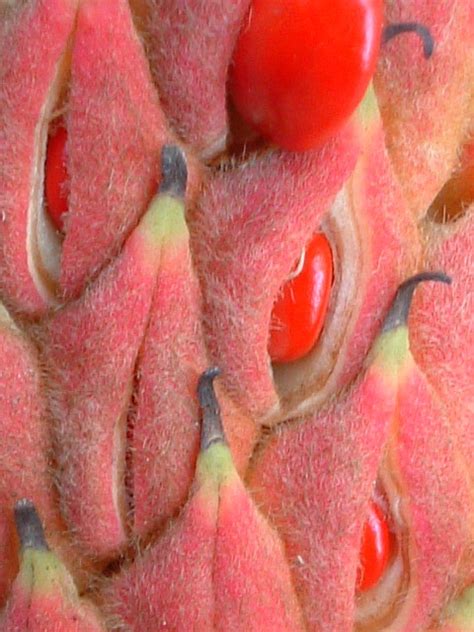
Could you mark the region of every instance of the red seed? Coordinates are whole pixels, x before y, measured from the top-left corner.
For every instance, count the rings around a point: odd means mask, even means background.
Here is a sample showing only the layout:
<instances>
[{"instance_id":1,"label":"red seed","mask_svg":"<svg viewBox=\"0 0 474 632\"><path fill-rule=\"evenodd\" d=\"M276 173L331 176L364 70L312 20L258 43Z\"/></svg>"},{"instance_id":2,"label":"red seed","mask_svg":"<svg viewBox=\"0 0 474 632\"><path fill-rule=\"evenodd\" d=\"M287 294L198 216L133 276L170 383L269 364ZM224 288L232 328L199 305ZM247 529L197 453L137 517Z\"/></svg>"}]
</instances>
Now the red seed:
<instances>
[{"instance_id":1,"label":"red seed","mask_svg":"<svg viewBox=\"0 0 474 632\"><path fill-rule=\"evenodd\" d=\"M235 51L230 71L230 93L237 110L244 120L277 145L292 150L303 150L315 147L339 130L361 101L374 72L381 40L383 4L381 0L253 0L247 22L243 26Z\"/></svg>"},{"instance_id":2,"label":"red seed","mask_svg":"<svg viewBox=\"0 0 474 632\"><path fill-rule=\"evenodd\" d=\"M281 289L272 311L268 352L273 362L287 362L299 359L307 354L314 346L322 330L327 312L333 276L333 262L330 244L324 234L318 232L306 246L301 258L296 264L296 271L294 276L285 282Z\"/></svg>"},{"instance_id":3,"label":"red seed","mask_svg":"<svg viewBox=\"0 0 474 632\"><path fill-rule=\"evenodd\" d=\"M366 523L365 522L360 552L360 564L357 577L356 588L359 592L367 591L378 583L387 568L391 553L391 537L386 519L380 507L372 501L369 506L369 511Z\"/></svg>"},{"instance_id":4,"label":"red seed","mask_svg":"<svg viewBox=\"0 0 474 632\"><path fill-rule=\"evenodd\" d=\"M45 171L45 195L47 210L50 217L54 225L59 231L63 231L64 227L64 215L68 209L68 193L67 189L68 175L65 151L67 136L67 132L64 126L58 126L52 135L50 135L48 141Z\"/></svg>"}]
</instances>

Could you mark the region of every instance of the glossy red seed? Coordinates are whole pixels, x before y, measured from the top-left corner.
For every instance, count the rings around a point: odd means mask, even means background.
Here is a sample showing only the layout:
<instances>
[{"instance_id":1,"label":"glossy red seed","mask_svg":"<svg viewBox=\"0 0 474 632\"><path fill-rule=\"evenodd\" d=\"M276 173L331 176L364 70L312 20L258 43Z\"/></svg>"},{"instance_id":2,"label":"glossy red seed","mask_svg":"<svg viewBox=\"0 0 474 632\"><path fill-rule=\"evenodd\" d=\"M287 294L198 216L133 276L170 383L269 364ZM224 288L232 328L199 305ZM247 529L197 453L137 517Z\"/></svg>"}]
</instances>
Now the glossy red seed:
<instances>
[{"instance_id":1,"label":"glossy red seed","mask_svg":"<svg viewBox=\"0 0 474 632\"><path fill-rule=\"evenodd\" d=\"M287 362L296 360L306 355L314 346L323 328L328 306L333 276L333 262L330 244L324 234L318 232L307 245L303 254L304 259L297 262L296 266L298 273L283 285L275 302L272 312L268 350L272 362Z\"/></svg>"},{"instance_id":2,"label":"glossy red seed","mask_svg":"<svg viewBox=\"0 0 474 632\"><path fill-rule=\"evenodd\" d=\"M45 167L45 196L47 211L54 225L58 230L62 231L64 227L64 215L68 209L68 197L67 186L68 176L65 149L67 138L67 130L62 126L58 126L52 135L49 136L47 148L47 153Z\"/></svg>"},{"instance_id":3,"label":"glossy red seed","mask_svg":"<svg viewBox=\"0 0 474 632\"><path fill-rule=\"evenodd\" d=\"M230 93L237 110L244 120L277 145L290 150L305 150L316 146L333 134L343 125L362 99L374 72L379 50L382 28L382 0L253 0L247 23L243 27L235 49L230 72Z\"/></svg>"},{"instance_id":4,"label":"glossy red seed","mask_svg":"<svg viewBox=\"0 0 474 632\"><path fill-rule=\"evenodd\" d=\"M360 564L357 577L356 588L359 592L366 591L376 585L383 575L388 565L391 554L391 538L386 519L380 507L372 501L369 506L369 511L366 523L365 522L360 552Z\"/></svg>"}]
</instances>

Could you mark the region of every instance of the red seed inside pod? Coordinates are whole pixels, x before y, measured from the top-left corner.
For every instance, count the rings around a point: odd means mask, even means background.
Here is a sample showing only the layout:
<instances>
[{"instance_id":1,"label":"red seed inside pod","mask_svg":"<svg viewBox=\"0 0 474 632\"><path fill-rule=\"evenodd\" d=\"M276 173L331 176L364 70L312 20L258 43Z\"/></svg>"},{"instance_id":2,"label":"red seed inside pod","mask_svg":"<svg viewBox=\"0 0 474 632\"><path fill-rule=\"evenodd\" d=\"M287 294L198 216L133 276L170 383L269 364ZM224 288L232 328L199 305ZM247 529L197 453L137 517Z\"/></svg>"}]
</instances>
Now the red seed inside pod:
<instances>
[{"instance_id":1,"label":"red seed inside pod","mask_svg":"<svg viewBox=\"0 0 474 632\"><path fill-rule=\"evenodd\" d=\"M65 127L61 123L50 135L48 140L45 170L45 197L48 214L54 225L59 231L63 231L64 227L64 215L68 209L68 193L67 189L68 175L65 151L67 139L67 132Z\"/></svg>"},{"instance_id":2,"label":"red seed inside pod","mask_svg":"<svg viewBox=\"0 0 474 632\"><path fill-rule=\"evenodd\" d=\"M248 17L241 31L230 68L230 94L236 108L243 119L273 143L290 150L303 150L313 148L338 131L362 100L375 69L382 31L383 3L379 0L253 0Z\"/></svg>"},{"instance_id":3,"label":"red seed inside pod","mask_svg":"<svg viewBox=\"0 0 474 632\"><path fill-rule=\"evenodd\" d=\"M360 551L360 564L358 571L356 585L356 590L360 592L367 591L377 584L383 575L388 565L391 555L391 537L386 518L382 510L376 503L372 501L369 506L368 516L364 527Z\"/></svg>"},{"instance_id":4,"label":"red seed inside pod","mask_svg":"<svg viewBox=\"0 0 474 632\"><path fill-rule=\"evenodd\" d=\"M272 311L268 352L273 362L288 362L300 359L314 347L323 327L327 311L333 277L333 262L330 244L323 233L317 233L306 246L290 277L281 288Z\"/></svg>"}]
</instances>

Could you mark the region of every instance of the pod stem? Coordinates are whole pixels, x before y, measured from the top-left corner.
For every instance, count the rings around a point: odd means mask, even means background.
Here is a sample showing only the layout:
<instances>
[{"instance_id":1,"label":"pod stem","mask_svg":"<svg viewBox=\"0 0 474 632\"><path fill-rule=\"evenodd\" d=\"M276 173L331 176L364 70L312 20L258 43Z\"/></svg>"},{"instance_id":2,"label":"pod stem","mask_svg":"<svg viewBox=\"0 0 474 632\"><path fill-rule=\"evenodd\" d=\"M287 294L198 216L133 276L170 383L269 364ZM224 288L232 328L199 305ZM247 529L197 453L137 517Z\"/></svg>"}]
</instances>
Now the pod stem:
<instances>
[{"instance_id":1,"label":"pod stem","mask_svg":"<svg viewBox=\"0 0 474 632\"><path fill-rule=\"evenodd\" d=\"M403 33L416 33L422 41L424 58L428 59L433 55L435 43L434 44L434 39L428 27L418 22L401 22L387 25L383 30L382 41L384 44Z\"/></svg>"},{"instance_id":2,"label":"pod stem","mask_svg":"<svg viewBox=\"0 0 474 632\"><path fill-rule=\"evenodd\" d=\"M32 501L26 499L22 499L15 504L14 514L16 527L22 550L29 548L37 550L49 550L45 537L43 527L35 506Z\"/></svg>"},{"instance_id":3,"label":"pod stem","mask_svg":"<svg viewBox=\"0 0 474 632\"><path fill-rule=\"evenodd\" d=\"M159 188L159 193L171 195L180 198L184 198L186 191L188 174L186 158L184 151L178 145L164 145L161 152L161 180Z\"/></svg>"},{"instance_id":4,"label":"pod stem","mask_svg":"<svg viewBox=\"0 0 474 632\"><path fill-rule=\"evenodd\" d=\"M201 451L205 451L212 445L218 443L227 444L223 428L219 404L214 389L214 379L222 373L218 367L213 367L206 370L201 376L199 380L197 389L199 402L202 410Z\"/></svg>"},{"instance_id":5,"label":"pod stem","mask_svg":"<svg viewBox=\"0 0 474 632\"><path fill-rule=\"evenodd\" d=\"M414 293L419 283L429 281L441 282L447 284L451 284L452 280L449 276L442 272L423 272L409 278L399 286L392 305L383 325L382 332L387 332L401 326L406 326Z\"/></svg>"}]
</instances>

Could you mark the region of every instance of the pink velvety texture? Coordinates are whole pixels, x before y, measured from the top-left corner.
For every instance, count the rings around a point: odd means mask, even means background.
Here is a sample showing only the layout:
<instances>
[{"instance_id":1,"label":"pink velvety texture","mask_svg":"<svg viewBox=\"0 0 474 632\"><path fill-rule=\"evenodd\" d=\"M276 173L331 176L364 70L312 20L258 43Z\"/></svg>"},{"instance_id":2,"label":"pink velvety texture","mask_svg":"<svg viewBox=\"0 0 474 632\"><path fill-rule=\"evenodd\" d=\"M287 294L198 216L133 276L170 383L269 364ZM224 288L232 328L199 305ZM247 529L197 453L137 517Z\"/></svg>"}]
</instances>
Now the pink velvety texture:
<instances>
[{"instance_id":1,"label":"pink velvety texture","mask_svg":"<svg viewBox=\"0 0 474 632\"><path fill-rule=\"evenodd\" d=\"M71 86L66 120L68 132L67 152L69 177L69 211L65 219L66 236L63 244L61 264L61 289L68 296L76 296L83 290L86 283L118 252L124 241L145 210L159 181L159 153L167 135L165 123L157 94L152 84L148 63L134 27L128 4L125 0L84 0L80 5L75 31L71 65Z\"/></svg>"},{"instance_id":2,"label":"pink velvety texture","mask_svg":"<svg viewBox=\"0 0 474 632\"><path fill-rule=\"evenodd\" d=\"M7 300L14 308L31 313L41 313L47 308L48 298L39 291L32 277L28 252L28 226L31 207L42 203L42 191L37 199L33 199L33 189L43 165L38 164L40 152L38 130L40 126L45 124L43 110L73 27L75 15L75 3L67 0L44 0L34 3L28 3L12 12L7 19L0 24L0 136L0 217L0 282L3 300Z\"/></svg>"}]
</instances>

